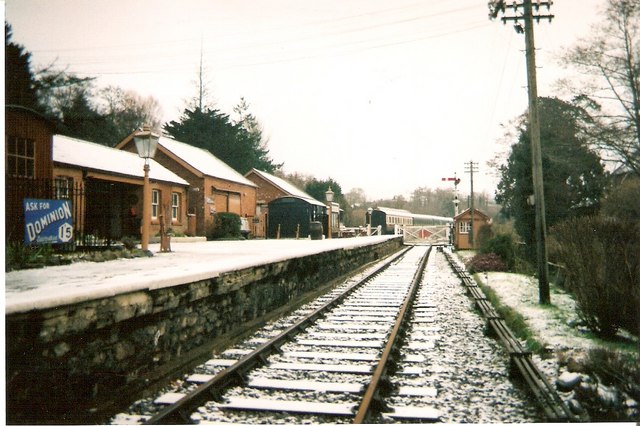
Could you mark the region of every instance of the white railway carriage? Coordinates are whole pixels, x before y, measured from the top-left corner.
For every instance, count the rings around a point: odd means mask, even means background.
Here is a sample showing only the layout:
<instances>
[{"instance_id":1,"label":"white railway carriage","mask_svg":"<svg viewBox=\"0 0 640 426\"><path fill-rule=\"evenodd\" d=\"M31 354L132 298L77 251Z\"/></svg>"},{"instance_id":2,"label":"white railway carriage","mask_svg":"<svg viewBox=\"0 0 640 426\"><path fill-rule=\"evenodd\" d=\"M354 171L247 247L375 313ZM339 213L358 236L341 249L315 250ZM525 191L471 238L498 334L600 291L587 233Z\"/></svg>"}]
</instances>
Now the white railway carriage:
<instances>
[{"instance_id":1,"label":"white railway carriage","mask_svg":"<svg viewBox=\"0 0 640 426\"><path fill-rule=\"evenodd\" d=\"M405 234L405 240L409 239L427 243L446 244L450 243L450 229L454 218L441 216L421 214L415 214L403 209L399 209L383 207L377 207L371 211L371 227L376 228L380 226L382 234L394 234L402 232Z\"/></svg>"},{"instance_id":2,"label":"white railway carriage","mask_svg":"<svg viewBox=\"0 0 640 426\"><path fill-rule=\"evenodd\" d=\"M453 218L449 217L431 215L417 214L413 214L413 225L432 225L453 224Z\"/></svg>"},{"instance_id":3,"label":"white railway carriage","mask_svg":"<svg viewBox=\"0 0 640 426\"><path fill-rule=\"evenodd\" d=\"M380 226L383 234L394 234L397 226L408 225L413 225L413 216L410 212L406 210L383 207L376 207L371 213L371 227L376 228Z\"/></svg>"}]
</instances>

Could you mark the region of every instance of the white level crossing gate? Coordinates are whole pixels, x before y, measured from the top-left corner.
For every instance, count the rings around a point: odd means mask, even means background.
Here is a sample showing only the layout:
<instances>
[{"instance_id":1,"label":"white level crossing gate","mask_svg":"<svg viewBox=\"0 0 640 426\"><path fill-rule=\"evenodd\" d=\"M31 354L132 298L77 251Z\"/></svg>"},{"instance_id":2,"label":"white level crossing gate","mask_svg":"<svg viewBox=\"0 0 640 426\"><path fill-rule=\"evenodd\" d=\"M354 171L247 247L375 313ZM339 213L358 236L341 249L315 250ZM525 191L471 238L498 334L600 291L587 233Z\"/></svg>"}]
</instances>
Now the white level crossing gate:
<instances>
[{"instance_id":1,"label":"white level crossing gate","mask_svg":"<svg viewBox=\"0 0 640 426\"><path fill-rule=\"evenodd\" d=\"M450 243L450 227L447 223L440 225L420 225L404 226L402 227L403 235L403 240L405 244L428 245L446 245Z\"/></svg>"}]
</instances>

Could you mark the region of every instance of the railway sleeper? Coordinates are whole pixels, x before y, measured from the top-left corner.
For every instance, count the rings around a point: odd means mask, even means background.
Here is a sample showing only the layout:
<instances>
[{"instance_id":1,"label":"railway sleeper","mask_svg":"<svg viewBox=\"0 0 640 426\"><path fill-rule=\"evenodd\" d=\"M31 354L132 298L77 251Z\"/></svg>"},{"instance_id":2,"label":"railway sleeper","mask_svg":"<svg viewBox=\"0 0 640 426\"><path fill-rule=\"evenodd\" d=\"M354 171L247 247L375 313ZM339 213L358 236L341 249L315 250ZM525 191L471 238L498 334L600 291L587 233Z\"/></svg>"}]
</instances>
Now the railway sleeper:
<instances>
[{"instance_id":1,"label":"railway sleeper","mask_svg":"<svg viewBox=\"0 0 640 426\"><path fill-rule=\"evenodd\" d=\"M273 400L264 398L258 399L251 398L231 397L224 403L216 405L217 409L230 410L267 411L278 412L282 412L323 415L340 416L353 416L355 408L353 404L336 403L327 403L296 401Z\"/></svg>"}]
</instances>

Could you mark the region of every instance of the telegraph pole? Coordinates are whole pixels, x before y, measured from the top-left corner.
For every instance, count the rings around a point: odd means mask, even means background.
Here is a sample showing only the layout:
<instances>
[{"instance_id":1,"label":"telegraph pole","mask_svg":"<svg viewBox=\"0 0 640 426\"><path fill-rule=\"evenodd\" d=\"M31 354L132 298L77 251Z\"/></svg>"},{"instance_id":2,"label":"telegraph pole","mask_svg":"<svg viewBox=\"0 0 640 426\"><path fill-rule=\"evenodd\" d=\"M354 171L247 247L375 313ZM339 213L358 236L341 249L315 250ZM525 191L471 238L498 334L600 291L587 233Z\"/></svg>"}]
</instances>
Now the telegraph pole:
<instances>
[{"instance_id":1,"label":"telegraph pole","mask_svg":"<svg viewBox=\"0 0 640 426\"><path fill-rule=\"evenodd\" d=\"M550 304L550 292L548 278L548 259L546 245L546 226L541 149L538 104L537 85L533 23L533 18L538 22L542 19L552 20L553 15L533 15L533 6L539 12L540 5L550 10L551 1L538 2L532 6L532 0L524 0L519 4L515 2L511 5L507 5L503 0L495 1L488 3L491 11L490 17L495 18L499 12L505 12L506 8L513 8L517 16L502 17L503 22L515 21L515 31L525 35L529 106L529 128L531 140L532 173L534 193L534 204L536 216L536 233L539 291L539 304ZM517 14L520 9L524 10L521 16ZM521 19L524 23L524 28L519 24Z\"/></svg>"},{"instance_id":2,"label":"telegraph pole","mask_svg":"<svg viewBox=\"0 0 640 426\"><path fill-rule=\"evenodd\" d=\"M478 165L472 161L467 162L469 163L465 163L465 172L470 174L470 188L471 196L470 203L471 223L469 235L469 243L472 249L475 249L474 227L474 197L473 176L474 172L478 172Z\"/></svg>"}]
</instances>

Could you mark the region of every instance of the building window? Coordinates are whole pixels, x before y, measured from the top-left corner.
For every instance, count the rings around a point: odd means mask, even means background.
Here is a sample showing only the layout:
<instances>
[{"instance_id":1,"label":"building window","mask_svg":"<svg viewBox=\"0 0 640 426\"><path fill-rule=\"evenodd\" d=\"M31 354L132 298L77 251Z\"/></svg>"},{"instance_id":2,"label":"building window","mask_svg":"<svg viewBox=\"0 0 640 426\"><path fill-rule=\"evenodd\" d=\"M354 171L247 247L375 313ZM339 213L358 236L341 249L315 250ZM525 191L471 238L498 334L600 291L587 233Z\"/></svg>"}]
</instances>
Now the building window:
<instances>
[{"instance_id":1,"label":"building window","mask_svg":"<svg viewBox=\"0 0 640 426\"><path fill-rule=\"evenodd\" d=\"M57 176L54 181L54 199L71 199L72 192L73 186L73 178L69 177L61 176Z\"/></svg>"},{"instance_id":2,"label":"building window","mask_svg":"<svg viewBox=\"0 0 640 426\"><path fill-rule=\"evenodd\" d=\"M156 189L152 190L151 210L151 214L152 218L157 218L158 216L159 209L160 191Z\"/></svg>"},{"instance_id":3,"label":"building window","mask_svg":"<svg viewBox=\"0 0 640 426\"><path fill-rule=\"evenodd\" d=\"M172 196L172 203L171 210L172 220L174 221L178 221L180 216L180 194L173 191Z\"/></svg>"},{"instance_id":4,"label":"building window","mask_svg":"<svg viewBox=\"0 0 640 426\"><path fill-rule=\"evenodd\" d=\"M471 228L471 222L469 221L460 221L459 224L459 232L462 234L467 234L470 232Z\"/></svg>"},{"instance_id":5,"label":"building window","mask_svg":"<svg viewBox=\"0 0 640 426\"><path fill-rule=\"evenodd\" d=\"M18 177L24 177L33 178L35 175L35 141L31 139L17 137L15 136L8 136L6 140L6 148L7 168L6 173L11 176Z\"/></svg>"}]
</instances>

